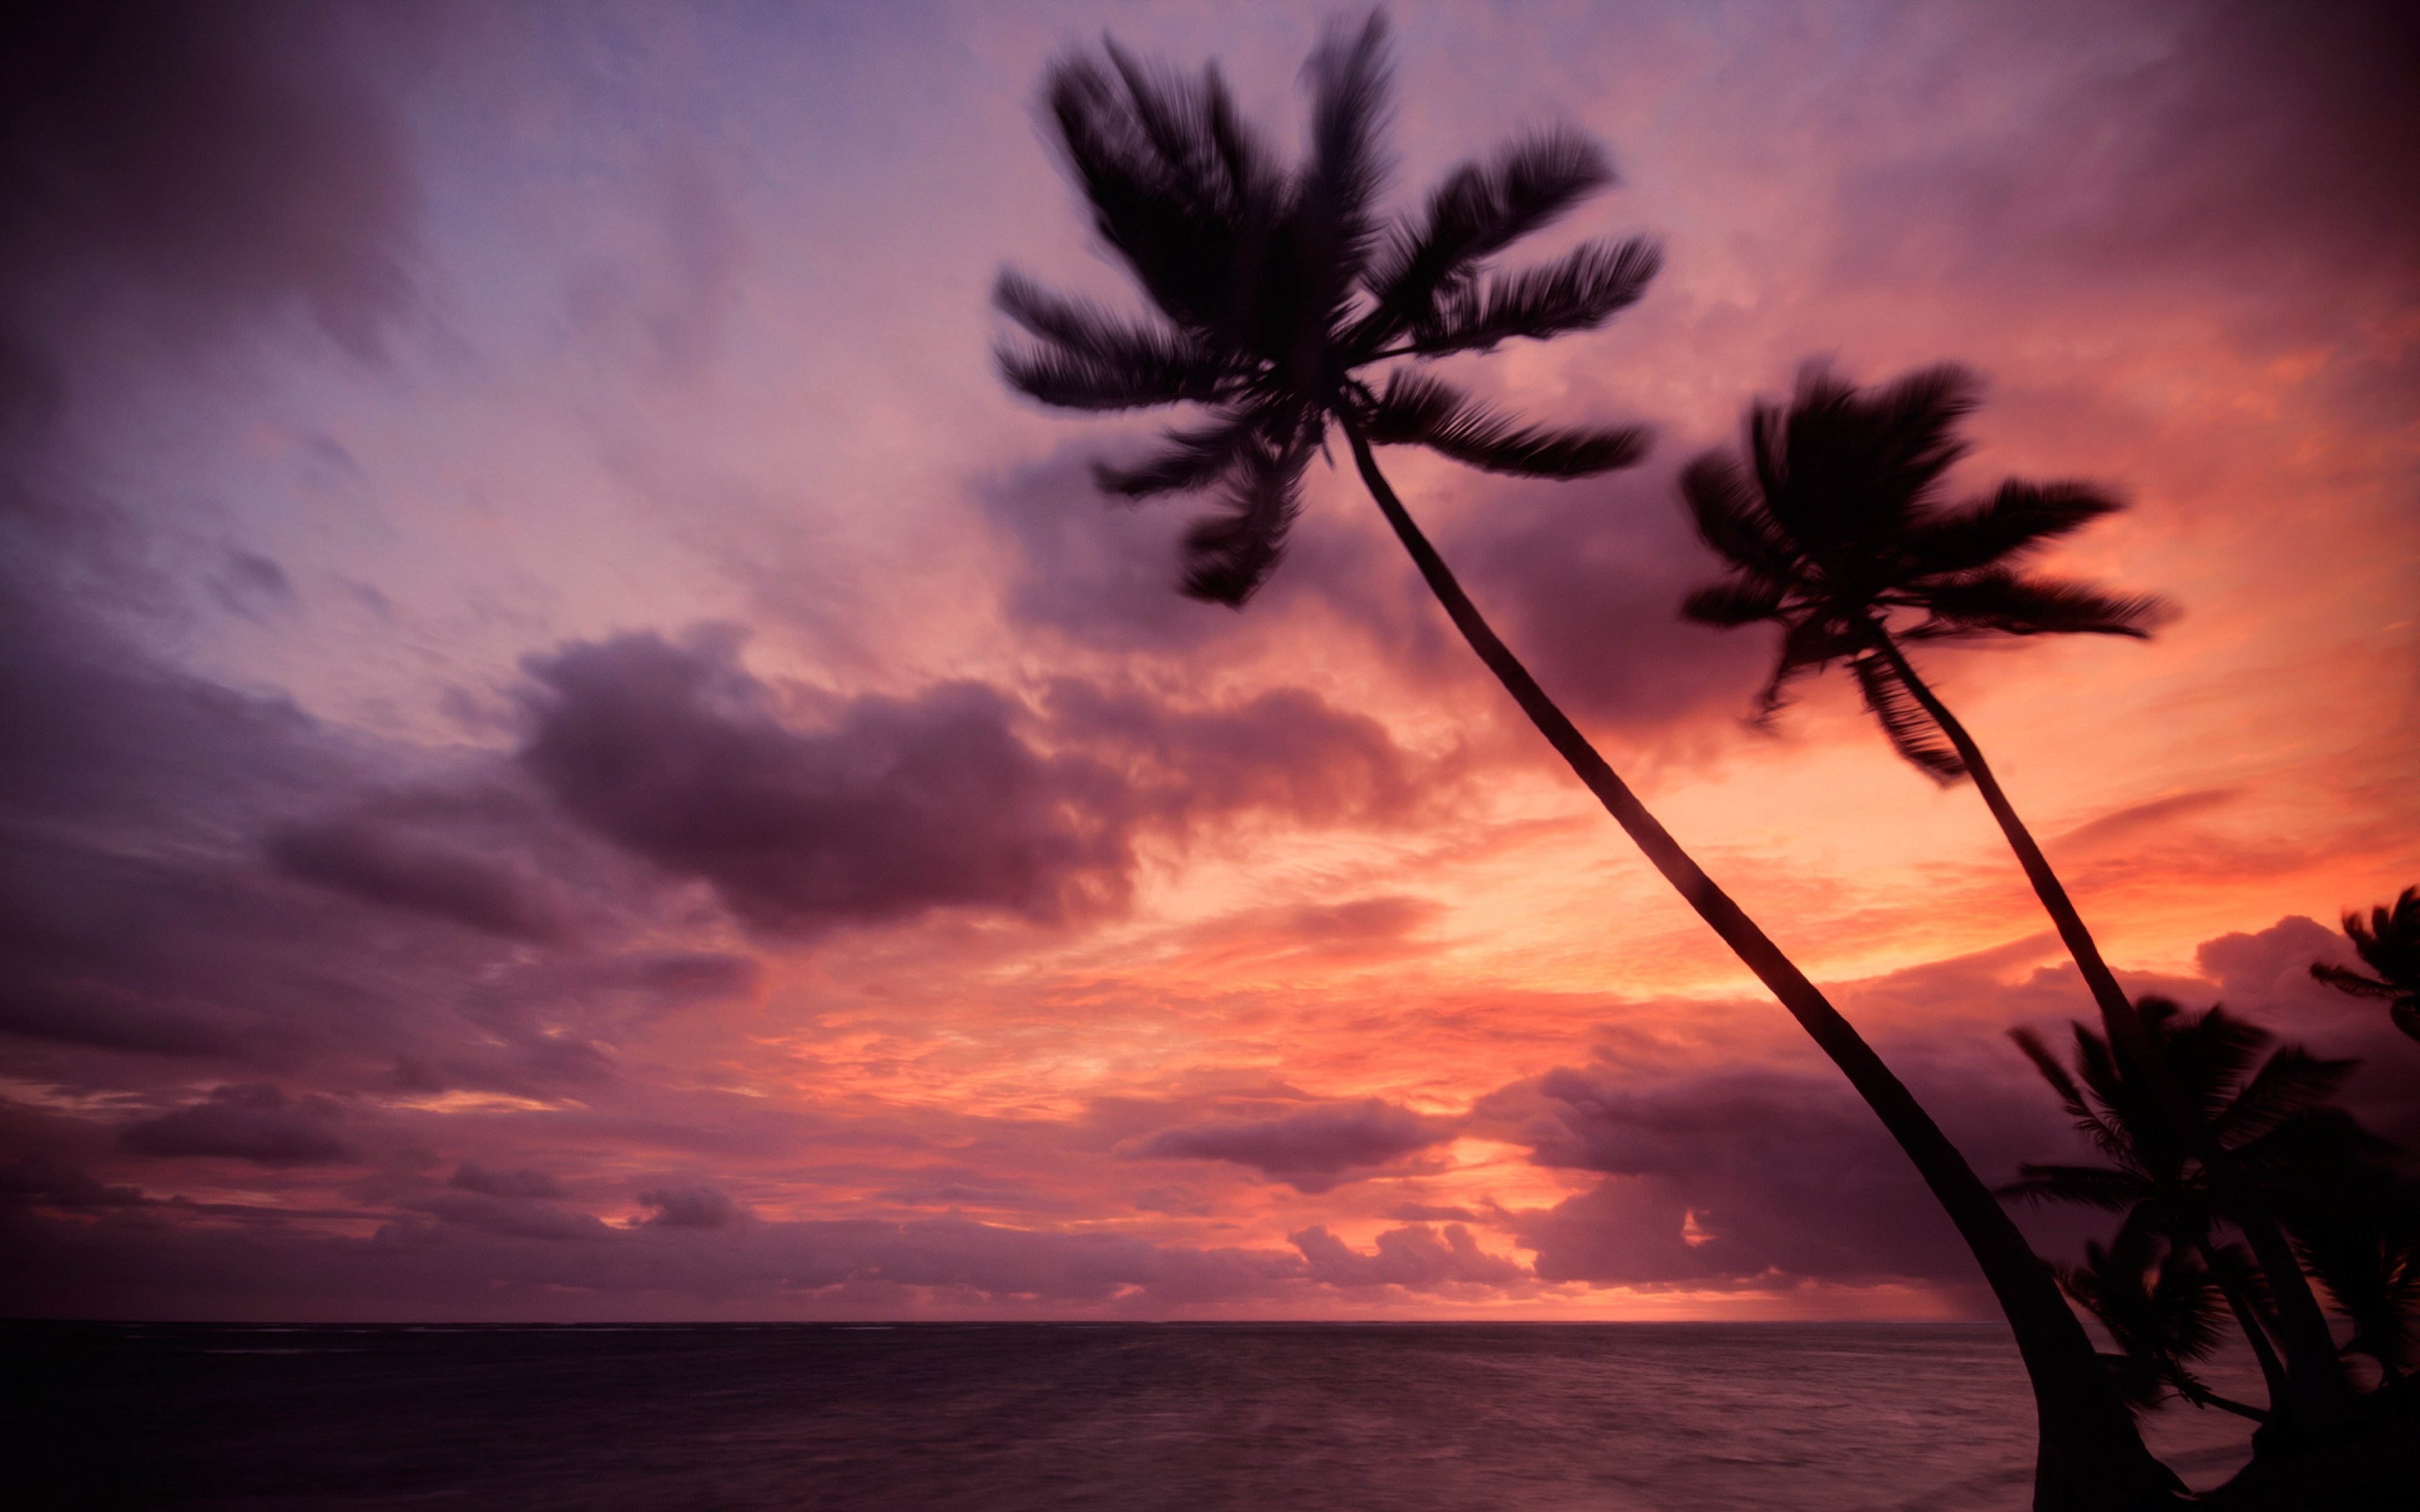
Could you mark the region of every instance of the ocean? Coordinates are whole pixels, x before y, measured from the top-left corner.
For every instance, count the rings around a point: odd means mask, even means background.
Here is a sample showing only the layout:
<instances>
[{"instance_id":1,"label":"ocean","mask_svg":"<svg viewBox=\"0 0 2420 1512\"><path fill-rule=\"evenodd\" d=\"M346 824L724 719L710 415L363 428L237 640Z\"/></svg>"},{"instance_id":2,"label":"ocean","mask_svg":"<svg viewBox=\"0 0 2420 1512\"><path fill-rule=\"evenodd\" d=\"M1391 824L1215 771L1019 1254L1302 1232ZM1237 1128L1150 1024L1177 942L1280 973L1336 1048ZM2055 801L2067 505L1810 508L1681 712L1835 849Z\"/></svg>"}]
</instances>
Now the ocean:
<instances>
[{"instance_id":1,"label":"ocean","mask_svg":"<svg viewBox=\"0 0 2420 1512\"><path fill-rule=\"evenodd\" d=\"M380 1327L16 1323L0 1326L21 1442L9 1477L44 1507L661 1509L1109 1509L1130 1512L1347 1508L1416 1512L2019 1511L2027 1502L2031 1408L2012 1343L1995 1324L900 1324ZM2197 1489L2222 1481L2246 1455L2239 1422L2173 1404L2151 1421L2153 1443Z\"/></svg>"}]
</instances>

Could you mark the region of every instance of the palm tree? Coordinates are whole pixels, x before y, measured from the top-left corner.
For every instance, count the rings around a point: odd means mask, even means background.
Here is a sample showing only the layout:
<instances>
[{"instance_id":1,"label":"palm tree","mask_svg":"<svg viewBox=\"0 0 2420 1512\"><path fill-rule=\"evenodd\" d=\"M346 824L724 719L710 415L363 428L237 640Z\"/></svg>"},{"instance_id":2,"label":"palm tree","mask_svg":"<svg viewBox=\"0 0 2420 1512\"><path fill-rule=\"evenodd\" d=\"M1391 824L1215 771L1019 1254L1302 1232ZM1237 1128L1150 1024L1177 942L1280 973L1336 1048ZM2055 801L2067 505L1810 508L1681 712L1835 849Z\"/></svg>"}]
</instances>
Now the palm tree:
<instances>
[{"instance_id":1,"label":"palm tree","mask_svg":"<svg viewBox=\"0 0 2420 1512\"><path fill-rule=\"evenodd\" d=\"M2229 1204L2276 1297L2296 1429L2322 1434L2343 1424L2350 1393L2326 1320L2279 1226L2249 1198L2179 1088L2074 905L1970 735L1908 661L1904 642L2072 633L2145 637L2165 608L2152 595L2120 595L2022 570L2040 548L2123 506L2106 491L2086 483L2003 481L1991 494L1951 506L1942 500L1944 476L1967 449L1956 426L1978 404L1978 380L1959 366L1933 366L1863 393L1817 363L1803 369L1787 409L1757 402L1745 422L1745 464L1718 448L1692 460L1680 484L1700 536L1730 563L1731 574L1684 601L1685 617L1726 628L1770 621L1784 628L1778 657L1757 703L1761 719L1777 713L1794 681L1843 661L1898 753L1942 783L1971 776L2093 995L2110 1039L2221 1188L2235 1188Z\"/></svg>"},{"instance_id":2,"label":"palm tree","mask_svg":"<svg viewBox=\"0 0 2420 1512\"><path fill-rule=\"evenodd\" d=\"M2309 969L2313 977L2352 995L2388 1000L2392 1021L2405 1035L2420 1041L2420 887L2406 887L2392 907L2374 907L2366 927L2356 910L2343 915L2343 928L2362 960L2377 974L2373 977L2332 964L2313 963Z\"/></svg>"},{"instance_id":3,"label":"palm tree","mask_svg":"<svg viewBox=\"0 0 2420 1512\"><path fill-rule=\"evenodd\" d=\"M1612 179L1599 149L1567 131L1535 133L1449 176L1418 215L1385 224L1372 207L1383 174L1375 136L1387 97L1383 20L1374 14L1358 31L1332 31L1305 68L1312 103L1308 161L1288 172L1238 116L1215 68L1197 80L1144 65L1115 45L1054 64L1046 85L1047 113L1100 236L1140 284L1156 316L1130 319L1004 272L995 302L1030 337L997 353L1007 382L1045 404L1096 412L1192 404L1202 413L1140 466L1096 470L1104 489L1133 499L1215 489L1222 505L1187 536L1187 591L1240 608L1279 563L1310 459L1340 433L1377 506L1458 630L1534 724L1660 871L1835 1060L1906 1150L1967 1241L2009 1319L2034 1383L2040 1423L2036 1504L2067 1508L2163 1505L2179 1483L2146 1449L2048 1268L1932 1119L1811 982L1679 846L1490 628L1380 471L1373 446L1414 443L1487 471L1568 479L1627 465L1644 452L1646 434L1636 427L1555 430L1513 423L1413 366L1370 370L1595 328L1638 298L1659 263L1652 242L1587 243L1554 262L1514 273L1491 270L1492 259Z\"/></svg>"},{"instance_id":4,"label":"palm tree","mask_svg":"<svg viewBox=\"0 0 2420 1512\"><path fill-rule=\"evenodd\" d=\"M2059 1271L2061 1286L2103 1325L2119 1350L2102 1357L2130 1405L2142 1412L2158 1407L2170 1391L2199 1407L2214 1407L2265 1424L2271 1414L2211 1391L2192 1372L2191 1365L2215 1351L2222 1335L2219 1320L2227 1308L2208 1265L2192 1248L2167 1242L2152 1224L2131 1214L2108 1248L2087 1240L2083 1265Z\"/></svg>"},{"instance_id":5,"label":"palm tree","mask_svg":"<svg viewBox=\"0 0 2420 1512\"><path fill-rule=\"evenodd\" d=\"M2133 1062L2116 1055L2107 1040L2075 1024L2072 1073L2032 1029L2017 1028L2010 1035L2059 1098L2061 1105L2109 1164L2104 1165L2025 1165L2002 1195L2117 1211L2195 1255L2207 1280L2223 1295L2260 1365L2275 1414L2290 1397L2289 1384L2264 1328L2258 1284L2211 1236L2218 1225L2233 1216ZM2170 999L2145 996L2134 1006L2171 1077L2236 1168L2259 1174L2270 1187L2304 1186L2332 1178L2366 1136L2330 1103L2356 1063L2317 1058L2297 1045L2273 1049L2274 1035L2217 1007L2189 1017Z\"/></svg>"}]
</instances>

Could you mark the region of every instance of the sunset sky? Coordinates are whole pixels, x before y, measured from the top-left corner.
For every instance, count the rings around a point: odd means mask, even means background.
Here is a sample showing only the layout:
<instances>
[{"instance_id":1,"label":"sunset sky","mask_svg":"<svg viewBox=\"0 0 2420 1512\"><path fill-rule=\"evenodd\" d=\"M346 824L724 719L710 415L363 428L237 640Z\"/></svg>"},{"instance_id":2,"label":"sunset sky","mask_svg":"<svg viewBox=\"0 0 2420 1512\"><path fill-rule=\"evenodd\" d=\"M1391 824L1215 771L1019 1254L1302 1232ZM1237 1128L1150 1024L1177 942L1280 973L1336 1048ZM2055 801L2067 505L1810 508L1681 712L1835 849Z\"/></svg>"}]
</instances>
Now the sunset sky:
<instances>
[{"instance_id":1,"label":"sunset sky","mask_svg":"<svg viewBox=\"0 0 2420 1512\"><path fill-rule=\"evenodd\" d=\"M19 1315L349 1319L971 1317L1980 1318L1991 1303L1947 1221L1842 1078L1636 854L1455 638L1349 471L1316 463L1294 553L1240 614L1176 593L1176 541L1195 505L1105 505L1089 463L1137 455L1161 420L1047 413L999 381L987 290L1003 264L1130 307L1036 120L1042 69L1104 34L1190 69L1217 57L1247 110L1291 148L1322 7L977 4L122 7L110 25L30 31L0 53L0 1310ZM2359 6L1778 4L1396 5L1393 207L1522 129L1569 122L1606 144L1622 180L1509 261L1604 236L1656 236L1668 260L1643 301L1599 332L1456 362L1456 377L1531 417L1652 424L1648 461L1601 481L1516 484L1404 450L1383 459L1484 610L1682 841L1864 1029L1993 1182L2081 1148L2004 1031L2086 1016L2091 1005L1971 787L1942 789L1896 758L1837 674L1761 732L1745 724L1772 640L1679 624L1679 598L1720 572L1679 508L1674 474L1818 355L1860 383L1955 359L1988 379L1961 492L2013 475L2106 481L2133 502L2048 563L2176 603L2157 638L1926 650L1923 666L1981 740L2131 988L2242 1011L2290 1039L2366 1060L2348 1099L2373 1128L2420 1147L2420 1048L2305 970L2350 957L2335 921L2420 879L2420 184L2412 30ZM2067 1254L2097 1221L2026 1213L2047 1251Z\"/></svg>"}]
</instances>

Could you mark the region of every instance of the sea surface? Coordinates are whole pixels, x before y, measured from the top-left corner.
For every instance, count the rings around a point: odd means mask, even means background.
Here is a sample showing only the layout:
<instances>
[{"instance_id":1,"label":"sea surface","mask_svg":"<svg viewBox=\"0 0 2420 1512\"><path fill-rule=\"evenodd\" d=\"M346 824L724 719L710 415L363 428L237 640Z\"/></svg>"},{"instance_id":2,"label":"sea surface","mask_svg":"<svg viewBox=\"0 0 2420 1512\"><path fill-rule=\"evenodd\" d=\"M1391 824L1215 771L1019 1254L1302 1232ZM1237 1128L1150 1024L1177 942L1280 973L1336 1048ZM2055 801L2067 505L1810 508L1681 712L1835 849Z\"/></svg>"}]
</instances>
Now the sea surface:
<instances>
[{"instance_id":1,"label":"sea surface","mask_svg":"<svg viewBox=\"0 0 2420 1512\"><path fill-rule=\"evenodd\" d=\"M1733 1512L1738 1509L2018 1512L2027 1502L2032 1412L2012 1343L1997 1325L1558 1324L912 1324L382 1327L12 1323L0 1326L14 1436L9 1479L45 1507L663 1509L1109 1509L1134 1512L1346 1508L1415 1512ZM2240 1423L2174 1405L2152 1420L2153 1444L2197 1488L2222 1481L2245 1456Z\"/></svg>"}]
</instances>

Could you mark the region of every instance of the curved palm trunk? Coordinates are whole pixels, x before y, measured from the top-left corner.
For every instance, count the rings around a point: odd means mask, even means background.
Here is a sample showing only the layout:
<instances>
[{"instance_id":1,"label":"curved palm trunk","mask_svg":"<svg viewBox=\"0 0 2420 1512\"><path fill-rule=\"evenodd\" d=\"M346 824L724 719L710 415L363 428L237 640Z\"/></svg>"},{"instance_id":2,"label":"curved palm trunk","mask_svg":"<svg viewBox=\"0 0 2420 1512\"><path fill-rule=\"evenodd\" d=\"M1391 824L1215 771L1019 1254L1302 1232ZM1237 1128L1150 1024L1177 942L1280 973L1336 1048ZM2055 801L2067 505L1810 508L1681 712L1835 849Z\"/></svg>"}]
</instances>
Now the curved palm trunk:
<instances>
[{"instance_id":1,"label":"curved palm trunk","mask_svg":"<svg viewBox=\"0 0 2420 1512\"><path fill-rule=\"evenodd\" d=\"M1973 738L1916 673L1886 630L1870 626L1870 643L1952 743L2095 997L2107 1033L2121 1056L2142 1075L2189 1150L2197 1158L2249 1243L2270 1285L2286 1355L2287 1407L2296 1429L2322 1435L2345 1424L2351 1393L2327 1321L2283 1232L2249 1193L2170 1075L2138 1013L2112 973L2056 875L2011 805Z\"/></svg>"},{"instance_id":2,"label":"curved palm trunk","mask_svg":"<svg viewBox=\"0 0 2420 1512\"><path fill-rule=\"evenodd\" d=\"M2149 1451L2096 1355L2092 1342L2010 1217L1911 1093L1813 984L1683 851L1493 632L1387 482L1357 426L1344 425L1363 482L1458 630L1539 730L1660 872L1840 1068L1912 1160L1967 1242L2011 1326L2035 1391L2039 1430L2034 1506L2040 1512L2168 1506L2180 1484Z\"/></svg>"}]
</instances>

